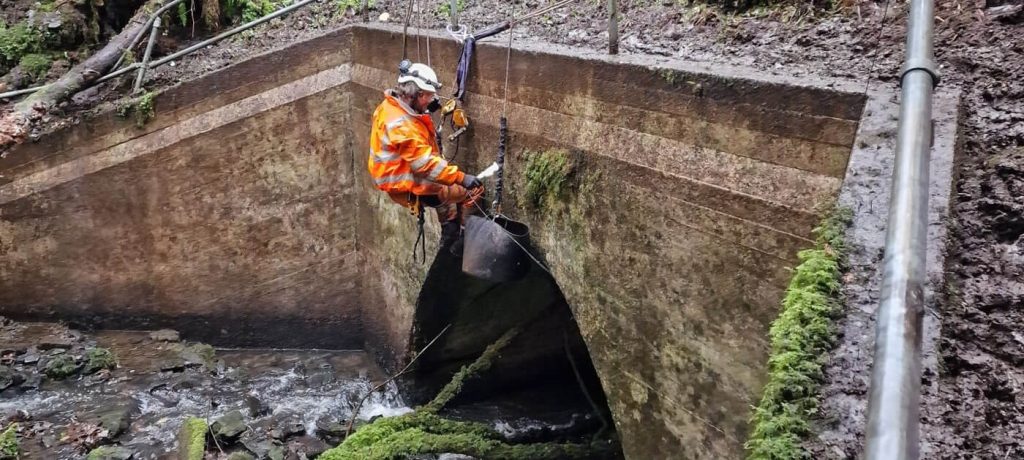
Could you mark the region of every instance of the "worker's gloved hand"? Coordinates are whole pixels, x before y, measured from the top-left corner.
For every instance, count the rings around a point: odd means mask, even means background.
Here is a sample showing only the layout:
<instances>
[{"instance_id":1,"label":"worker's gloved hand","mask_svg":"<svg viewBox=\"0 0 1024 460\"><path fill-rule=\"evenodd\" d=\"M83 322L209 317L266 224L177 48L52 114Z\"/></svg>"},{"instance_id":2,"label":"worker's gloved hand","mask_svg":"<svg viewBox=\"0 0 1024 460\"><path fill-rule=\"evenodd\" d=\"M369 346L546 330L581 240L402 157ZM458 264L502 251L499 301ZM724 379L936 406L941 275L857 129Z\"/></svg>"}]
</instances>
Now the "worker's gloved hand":
<instances>
[{"instance_id":1,"label":"worker's gloved hand","mask_svg":"<svg viewBox=\"0 0 1024 460\"><path fill-rule=\"evenodd\" d=\"M475 175L465 174L462 182L462 186L468 189L472 189L477 188L482 186L481 182Z\"/></svg>"}]
</instances>

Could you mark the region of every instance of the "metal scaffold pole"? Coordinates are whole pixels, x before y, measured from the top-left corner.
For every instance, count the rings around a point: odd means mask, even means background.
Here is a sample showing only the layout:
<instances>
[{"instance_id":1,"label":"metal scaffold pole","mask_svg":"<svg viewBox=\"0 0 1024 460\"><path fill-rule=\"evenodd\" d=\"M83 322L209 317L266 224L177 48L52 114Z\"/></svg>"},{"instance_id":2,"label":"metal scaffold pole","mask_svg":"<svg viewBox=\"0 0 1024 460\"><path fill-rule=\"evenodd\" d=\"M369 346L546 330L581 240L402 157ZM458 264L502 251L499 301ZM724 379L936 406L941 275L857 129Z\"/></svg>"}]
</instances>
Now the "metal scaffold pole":
<instances>
[{"instance_id":1,"label":"metal scaffold pole","mask_svg":"<svg viewBox=\"0 0 1024 460\"><path fill-rule=\"evenodd\" d=\"M928 214L929 159L932 140L932 96L938 77L933 59L933 0L911 0L907 43L907 56L901 78L901 100L888 226L886 240L880 305L877 314L876 337L868 411L865 454L866 460L916 460L919 455L919 423L922 358L921 354Z\"/></svg>"}]
</instances>

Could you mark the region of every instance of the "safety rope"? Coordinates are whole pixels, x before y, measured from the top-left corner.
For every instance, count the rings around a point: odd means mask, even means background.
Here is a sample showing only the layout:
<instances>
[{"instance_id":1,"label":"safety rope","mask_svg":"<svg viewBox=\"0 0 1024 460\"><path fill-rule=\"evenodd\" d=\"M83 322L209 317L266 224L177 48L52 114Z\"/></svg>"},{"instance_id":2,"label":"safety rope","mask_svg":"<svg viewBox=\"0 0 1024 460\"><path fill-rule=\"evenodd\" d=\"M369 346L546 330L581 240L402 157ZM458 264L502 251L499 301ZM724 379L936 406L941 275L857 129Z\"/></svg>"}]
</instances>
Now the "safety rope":
<instances>
[{"instance_id":1,"label":"safety rope","mask_svg":"<svg viewBox=\"0 0 1024 460\"><path fill-rule=\"evenodd\" d=\"M404 61L408 57L407 53L408 43L408 29L410 22L413 10L413 0L409 0L408 3L407 11L403 28L403 51L402 55Z\"/></svg>"}]
</instances>

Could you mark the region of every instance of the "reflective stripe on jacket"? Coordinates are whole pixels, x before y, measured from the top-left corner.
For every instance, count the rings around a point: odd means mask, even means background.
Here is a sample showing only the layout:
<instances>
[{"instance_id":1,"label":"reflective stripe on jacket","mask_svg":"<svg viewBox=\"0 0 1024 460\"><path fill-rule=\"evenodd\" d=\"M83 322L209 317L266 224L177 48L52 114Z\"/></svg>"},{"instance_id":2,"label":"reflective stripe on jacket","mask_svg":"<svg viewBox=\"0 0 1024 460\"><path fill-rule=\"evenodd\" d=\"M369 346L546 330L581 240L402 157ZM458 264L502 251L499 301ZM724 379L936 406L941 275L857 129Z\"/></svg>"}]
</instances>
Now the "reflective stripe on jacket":
<instances>
[{"instance_id":1,"label":"reflective stripe on jacket","mask_svg":"<svg viewBox=\"0 0 1024 460\"><path fill-rule=\"evenodd\" d=\"M435 127L429 114L417 114L389 90L385 92L385 99L373 112L370 140L370 152L368 160L368 169L378 189L390 193L409 192L419 195L437 194L442 186L460 184L465 175L440 156L435 133Z\"/></svg>"}]
</instances>

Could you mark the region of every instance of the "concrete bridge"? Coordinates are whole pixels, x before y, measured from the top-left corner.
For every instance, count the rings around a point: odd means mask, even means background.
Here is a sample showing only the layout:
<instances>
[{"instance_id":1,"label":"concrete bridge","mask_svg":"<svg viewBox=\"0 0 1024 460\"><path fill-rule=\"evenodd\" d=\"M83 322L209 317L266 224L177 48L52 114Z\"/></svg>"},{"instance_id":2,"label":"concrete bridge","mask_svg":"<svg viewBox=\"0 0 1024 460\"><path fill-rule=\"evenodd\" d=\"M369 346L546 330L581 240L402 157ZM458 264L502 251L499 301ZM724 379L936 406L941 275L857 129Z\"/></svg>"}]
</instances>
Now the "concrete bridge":
<instances>
[{"instance_id":1,"label":"concrete bridge","mask_svg":"<svg viewBox=\"0 0 1024 460\"><path fill-rule=\"evenodd\" d=\"M504 372L512 379L544 374L531 364L561 352L562 332L572 331L572 348L592 360L628 458L740 458L751 406L756 405L765 377L768 326L775 316L798 251L811 245L811 231L850 180L886 182L876 165L851 166L850 155L883 155L890 140L877 134L881 125L894 124L894 101L865 95L860 83L771 75L751 70L634 56L609 57L553 46L518 42L512 52L508 93L510 134L505 213L530 224L537 252L553 279L537 267L526 280L502 286L460 281L458 271L427 272L430 265L411 262L416 220L373 189L364 168L370 113L394 80L403 40L397 27L348 27L235 65L167 90L156 97L156 117L140 129L111 111L16 150L0 161L0 314L21 318L65 319L115 327L177 327L193 338L224 344L369 348L389 367L399 366L446 322L454 323L430 364L441 367L476 352L518 318L547 311L551 320L515 351ZM505 78L505 47L481 42L471 72L467 101L473 127L461 141L456 162L475 172L493 160ZM449 90L458 53L455 42L434 34L431 61ZM450 303L420 296L425 280L438 293L453 285ZM439 227L428 218L428 254L435 250ZM530 165L552 171L547 181L526 177Z\"/></svg>"}]
</instances>

